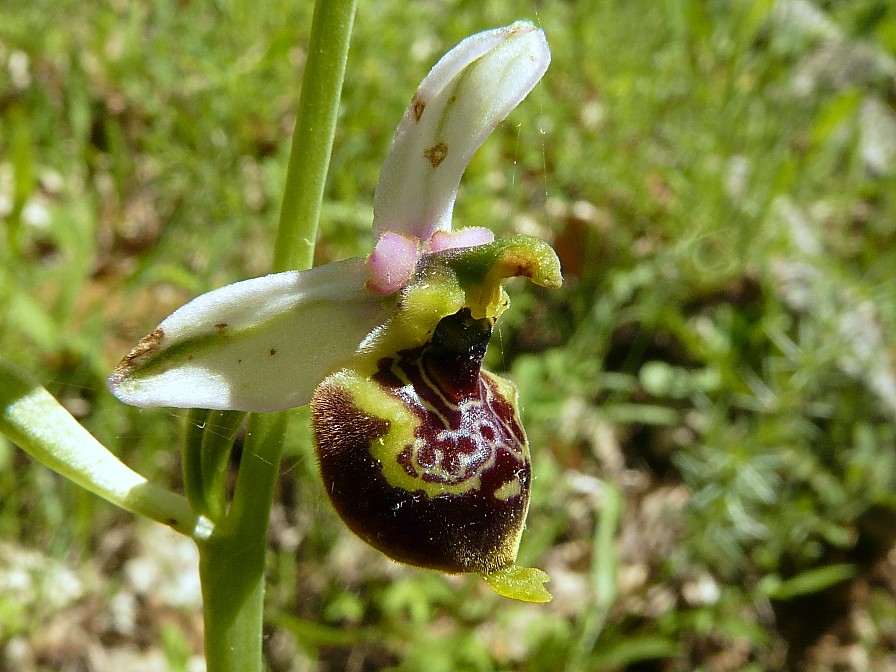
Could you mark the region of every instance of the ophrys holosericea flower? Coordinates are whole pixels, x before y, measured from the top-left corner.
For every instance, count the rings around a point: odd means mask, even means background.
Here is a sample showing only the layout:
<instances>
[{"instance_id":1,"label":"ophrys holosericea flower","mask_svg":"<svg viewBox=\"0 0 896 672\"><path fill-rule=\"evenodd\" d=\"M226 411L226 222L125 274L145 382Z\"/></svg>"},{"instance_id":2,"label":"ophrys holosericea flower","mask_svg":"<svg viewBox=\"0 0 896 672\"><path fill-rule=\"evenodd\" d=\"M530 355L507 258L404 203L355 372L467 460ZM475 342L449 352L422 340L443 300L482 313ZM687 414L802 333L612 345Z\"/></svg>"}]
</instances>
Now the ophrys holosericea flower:
<instances>
[{"instance_id":1,"label":"ophrys holosericea flower","mask_svg":"<svg viewBox=\"0 0 896 672\"><path fill-rule=\"evenodd\" d=\"M549 288L561 284L559 261L547 243L521 234L496 241L487 227L452 229L452 211L460 179L471 156L501 120L528 94L547 69L551 57L543 33L527 21L471 36L445 55L422 82L398 128L375 195L373 230L377 244L367 259L355 258L307 270L280 273L235 283L200 296L173 313L126 355L109 379L109 387L119 399L135 405L273 411L311 403L313 430L325 489L344 521L363 539L397 561L447 572L475 572L502 595L532 601L548 601L544 572L514 564L529 504L531 473L529 448L517 411L517 393L512 383L480 368L496 320L510 303L501 281L520 275Z\"/></svg>"}]
</instances>

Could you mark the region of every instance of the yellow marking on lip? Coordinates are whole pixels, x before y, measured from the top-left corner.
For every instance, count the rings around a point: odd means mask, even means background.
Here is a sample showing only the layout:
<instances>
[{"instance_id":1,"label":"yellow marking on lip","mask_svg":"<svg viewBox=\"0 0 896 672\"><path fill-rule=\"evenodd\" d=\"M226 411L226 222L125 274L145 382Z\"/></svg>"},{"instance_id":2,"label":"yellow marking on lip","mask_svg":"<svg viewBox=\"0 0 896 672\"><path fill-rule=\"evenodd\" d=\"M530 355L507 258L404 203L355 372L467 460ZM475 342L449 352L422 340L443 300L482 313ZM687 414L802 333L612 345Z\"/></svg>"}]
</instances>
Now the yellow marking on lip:
<instances>
[{"instance_id":1,"label":"yellow marking on lip","mask_svg":"<svg viewBox=\"0 0 896 672\"><path fill-rule=\"evenodd\" d=\"M427 481L420 477L411 476L398 462L398 457L407 446L412 446L415 467L423 469L416 458L419 449L415 432L419 424L417 417L398 399L385 392L381 386L373 380L362 378L357 374L348 370L343 370L331 376L330 380L346 391L359 410L373 417L380 418L390 423L386 434L373 440L369 446L370 453L381 465L383 476L391 486L409 492L421 492L432 498L441 495L461 495L481 487L480 475L494 463L495 455L493 451L490 460L473 476L453 484Z\"/></svg>"},{"instance_id":2,"label":"yellow marking on lip","mask_svg":"<svg viewBox=\"0 0 896 672\"><path fill-rule=\"evenodd\" d=\"M521 493L521 484L518 478L514 478L506 482L496 489L494 494L495 498L504 501L508 500L512 497L517 496Z\"/></svg>"}]
</instances>

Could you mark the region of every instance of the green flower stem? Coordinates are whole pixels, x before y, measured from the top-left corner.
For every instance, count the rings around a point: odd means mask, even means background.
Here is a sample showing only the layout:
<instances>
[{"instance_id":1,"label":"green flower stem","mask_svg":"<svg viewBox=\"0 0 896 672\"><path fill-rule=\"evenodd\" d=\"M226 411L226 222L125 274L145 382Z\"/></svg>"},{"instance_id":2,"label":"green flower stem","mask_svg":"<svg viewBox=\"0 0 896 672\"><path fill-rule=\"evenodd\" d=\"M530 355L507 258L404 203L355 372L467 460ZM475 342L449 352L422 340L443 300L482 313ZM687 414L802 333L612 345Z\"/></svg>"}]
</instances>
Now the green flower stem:
<instances>
[{"instance_id":1,"label":"green flower stem","mask_svg":"<svg viewBox=\"0 0 896 672\"><path fill-rule=\"evenodd\" d=\"M226 521L207 542L199 544L205 627L205 646L207 672L252 672L262 669L262 632L268 521L273 499L274 485L277 479L284 436L289 415L287 411L261 415L250 415L237 483L231 509Z\"/></svg>"},{"instance_id":2,"label":"green flower stem","mask_svg":"<svg viewBox=\"0 0 896 672\"><path fill-rule=\"evenodd\" d=\"M154 485L125 465L81 426L48 391L30 379L11 364L0 358L0 431L41 463L84 488L129 511L147 516L199 541L208 539L214 527L208 519L196 513L185 498Z\"/></svg>"},{"instance_id":3,"label":"green flower stem","mask_svg":"<svg viewBox=\"0 0 896 672\"><path fill-rule=\"evenodd\" d=\"M262 670L262 637L265 567L268 525L289 412L249 416L247 438L229 513L223 523L207 541L200 544L200 576L203 588L207 672L254 672ZM319 0L316 4L274 254L273 272L312 267L320 212L333 141L350 37L357 0ZM190 471L204 481L208 476L202 457ZM208 504L207 493L201 497ZM207 426L204 432L215 431Z\"/></svg>"},{"instance_id":4,"label":"green flower stem","mask_svg":"<svg viewBox=\"0 0 896 672\"><path fill-rule=\"evenodd\" d=\"M274 254L273 272L308 269L312 266L319 218L337 120L339 100L346 66L350 38L357 0L320 0L316 3L286 181Z\"/></svg>"}]
</instances>

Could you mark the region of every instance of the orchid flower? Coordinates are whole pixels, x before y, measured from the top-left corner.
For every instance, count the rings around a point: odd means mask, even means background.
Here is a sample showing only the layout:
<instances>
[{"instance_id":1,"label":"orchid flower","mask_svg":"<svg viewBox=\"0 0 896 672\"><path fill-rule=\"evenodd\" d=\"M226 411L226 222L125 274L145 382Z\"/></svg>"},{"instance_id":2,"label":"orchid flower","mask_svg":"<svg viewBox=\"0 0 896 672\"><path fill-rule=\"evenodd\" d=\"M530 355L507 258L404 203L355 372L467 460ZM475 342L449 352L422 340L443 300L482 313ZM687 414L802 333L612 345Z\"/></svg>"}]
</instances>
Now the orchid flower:
<instances>
[{"instance_id":1,"label":"orchid flower","mask_svg":"<svg viewBox=\"0 0 896 672\"><path fill-rule=\"evenodd\" d=\"M542 286L557 287L562 283L558 258L546 242L520 235L498 240L485 228L452 229L452 211L460 179L472 155L509 112L526 97L547 69L551 57L543 33L527 21L470 36L442 58L420 85L398 128L375 194L373 230L377 243L368 258L354 258L303 271L291 271L243 281L203 294L173 313L126 355L107 381L118 399L139 406L170 406L263 412L311 404L312 427L326 490L341 517L359 537L397 561L452 573L477 572L501 595L532 601L548 601L544 572L514 564L529 503L531 473L528 443L517 413L517 393L512 383L480 369L494 323L510 303L501 281L521 275Z\"/></svg>"}]
</instances>

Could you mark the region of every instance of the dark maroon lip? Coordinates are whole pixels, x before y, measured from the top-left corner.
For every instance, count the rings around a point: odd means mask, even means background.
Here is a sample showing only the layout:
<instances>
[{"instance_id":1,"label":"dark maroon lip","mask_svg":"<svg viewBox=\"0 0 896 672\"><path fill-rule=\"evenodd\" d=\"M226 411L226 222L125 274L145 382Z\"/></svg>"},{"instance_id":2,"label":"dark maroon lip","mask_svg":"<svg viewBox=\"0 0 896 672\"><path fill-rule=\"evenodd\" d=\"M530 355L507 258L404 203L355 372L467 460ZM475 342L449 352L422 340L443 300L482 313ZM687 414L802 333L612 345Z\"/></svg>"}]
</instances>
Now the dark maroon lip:
<instances>
[{"instance_id":1,"label":"dark maroon lip","mask_svg":"<svg viewBox=\"0 0 896 672\"><path fill-rule=\"evenodd\" d=\"M491 333L492 320L473 318L467 308L441 320L428 343L381 359L372 379L382 387L384 393L400 401L416 417L415 442L398 452L398 464L411 477L430 484L445 485L443 492L430 488L411 491L388 483L382 465L371 453L369 444L389 431L388 422L361 411L337 381L328 378L319 388L312 406L312 418L324 484L333 504L349 527L366 541L397 561L444 571L489 573L513 563L528 506L531 475L527 442L512 399L505 399L498 380L480 368ZM453 487L468 482L468 489Z\"/></svg>"}]
</instances>

